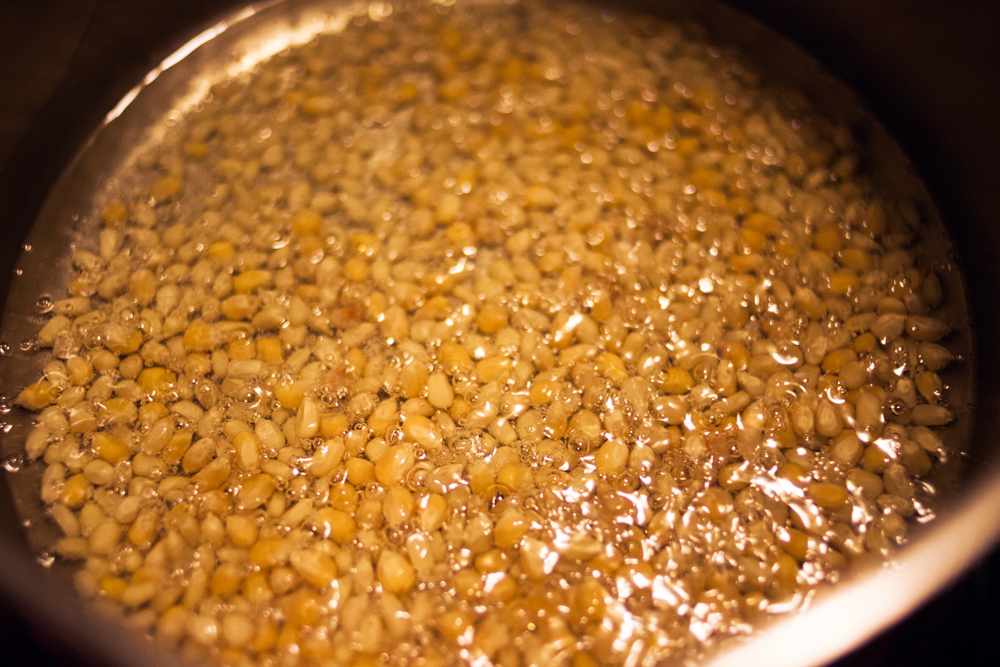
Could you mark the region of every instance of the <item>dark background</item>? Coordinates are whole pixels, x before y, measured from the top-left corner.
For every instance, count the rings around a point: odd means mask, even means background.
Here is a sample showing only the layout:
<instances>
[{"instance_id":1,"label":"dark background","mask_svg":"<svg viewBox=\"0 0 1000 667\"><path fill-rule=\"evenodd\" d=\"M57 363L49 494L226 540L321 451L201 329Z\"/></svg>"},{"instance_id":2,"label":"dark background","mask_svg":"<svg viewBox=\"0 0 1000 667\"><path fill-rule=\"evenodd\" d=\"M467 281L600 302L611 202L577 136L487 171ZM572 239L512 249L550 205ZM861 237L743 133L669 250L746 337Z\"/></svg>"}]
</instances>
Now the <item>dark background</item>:
<instances>
[{"instance_id":1,"label":"dark background","mask_svg":"<svg viewBox=\"0 0 1000 667\"><path fill-rule=\"evenodd\" d=\"M951 230L963 252L973 301L992 304L995 286L976 280L976 262L996 261L987 246L976 243L978 234L997 231L1000 197L1000 3L987 1L905 0L839 0L732 0L728 3L760 19L801 44L856 90L909 153L948 221L958 221ZM11 267L21 239L54 179L88 133L133 84L192 33L239 4L236 0L0 0L0 234L0 267ZM836 663L836 667L905 665L916 667L962 663L1000 665L1000 550L996 550L913 616ZM0 598L0 663L7 665L81 664L80 657ZM0 279L0 300L6 292L7 277Z\"/></svg>"}]
</instances>

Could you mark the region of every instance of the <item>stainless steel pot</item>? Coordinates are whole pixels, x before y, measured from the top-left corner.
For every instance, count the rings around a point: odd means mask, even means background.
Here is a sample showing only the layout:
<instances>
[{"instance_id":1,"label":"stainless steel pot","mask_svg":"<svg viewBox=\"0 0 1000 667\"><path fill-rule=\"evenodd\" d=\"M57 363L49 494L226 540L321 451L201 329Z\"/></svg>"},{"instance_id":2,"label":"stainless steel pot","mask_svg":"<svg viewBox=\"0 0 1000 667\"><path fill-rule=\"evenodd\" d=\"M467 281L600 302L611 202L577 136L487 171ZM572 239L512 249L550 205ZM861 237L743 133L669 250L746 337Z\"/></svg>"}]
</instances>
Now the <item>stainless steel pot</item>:
<instances>
[{"instance_id":1,"label":"stainless steel pot","mask_svg":"<svg viewBox=\"0 0 1000 667\"><path fill-rule=\"evenodd\" d=\"M869 5L853 0L823 7L783 0L751 3L735 0L731 4L771 24L821 58L825 66L857 91L911 158L948 223L966 279L972 329L981 344L969 362L976 371L976 400L964 411L972 433L967 455L951 469L962 480L945 486L939 519L918 534L890 569L857 577L821 600L807 613L780 621L750 641L716 657L717 665L820 665L841 656L919 607L988 551L1000 529L1000 443L994 436L1000 421L1000 354L992 341L1000 326L1000 311L992 303L1000 265L993 257L1000 248L1000 171L994 167L1000 151L1000 134L994 112L1000 91L994 63L1000 62L992 39L1000 25L1000 13L987 4L955 7L935 0ZM133 85L194 33L240 4L233 1L158 0L141 4L110 0L56 0L31 4L20 2L0 8L0 37L13 52L1 60L11 64L0 71L0 94L8 120L0 139L0 222L8 242L0 246L0 266L6 267L0 293L6 295L12 267L39 264L37 250L15 263L19 245L41 210L46 195L90 133ZM6 478L0 490L0 587L7 609L39 638L48 653L101 665L173 664L173 659L85 610L62 584L35 563L12 506ZM646 10L694 17L709 25L722 41L735 42L766 69L806 90L834 113L854 114L850 93L770 30L710 1L688 0L662 7L647 3ZM899 158L879 126L858 118L878 154ZM50 204L41 217L55 224L65 205ZM85 178L87 163L76 162L74 178Z\"/></svg>"}]
</instances>

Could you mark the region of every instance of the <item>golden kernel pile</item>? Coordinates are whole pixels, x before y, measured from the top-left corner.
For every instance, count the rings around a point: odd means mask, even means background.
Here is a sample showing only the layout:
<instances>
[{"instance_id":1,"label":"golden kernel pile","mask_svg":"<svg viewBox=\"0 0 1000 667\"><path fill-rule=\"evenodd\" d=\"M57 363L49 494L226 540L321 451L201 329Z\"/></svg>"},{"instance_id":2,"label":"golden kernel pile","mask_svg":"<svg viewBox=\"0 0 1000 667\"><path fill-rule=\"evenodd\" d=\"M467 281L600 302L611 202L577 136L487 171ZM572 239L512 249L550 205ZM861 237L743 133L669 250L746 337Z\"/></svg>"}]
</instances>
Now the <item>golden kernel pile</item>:
<instances>
[{"instance_id":1,"label":"golden kernel pile","mask_svg":"<svg viewBox=\"0 0 1000 667\"><path fill-rule=\"evenodd\" d=\"M227 665L646 665L695 654L719 638L746 633L764 617L800 607L813 591L868 555L884 555L905 538L909 516L928 512L921 481L945 450L934 428L952 421L938 373L953 357L939 342L950 328L932 314L943 298L940 279L920 265L911 247L920 217L913 202L881 199L858 172L860 156L849 132L759 86L756 70L676 25L569 4L526 1L511 5L418 5L364 16L220 84L137 159L116 193L100 202L103 230L72 257L76 272L36 341L53 352L39 380L22 391L15 403L38 414L26 453L45 467L40 494L63 536L52 552L81 562L74 579L81 595L103 599L136 626L194 658L211 657Z\"/></svg>"}]
</instances>

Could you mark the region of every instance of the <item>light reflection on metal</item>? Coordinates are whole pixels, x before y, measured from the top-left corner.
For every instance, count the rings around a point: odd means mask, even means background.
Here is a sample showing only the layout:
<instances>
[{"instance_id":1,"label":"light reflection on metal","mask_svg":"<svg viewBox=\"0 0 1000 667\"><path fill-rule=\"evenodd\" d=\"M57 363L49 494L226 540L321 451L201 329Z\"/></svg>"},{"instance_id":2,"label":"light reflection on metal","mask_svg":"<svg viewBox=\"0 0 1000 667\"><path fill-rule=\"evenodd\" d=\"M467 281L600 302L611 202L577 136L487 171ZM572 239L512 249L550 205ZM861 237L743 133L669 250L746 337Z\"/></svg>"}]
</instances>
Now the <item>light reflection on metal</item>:
<instances>
[{"instance_id":1,"label":"light reflection on metal","mask_svg":"<svg viewBox=\"0 0 1000 667\"><path fill-rule=\"evenodd\" d=\"M244 53L230 62L225 67L214 70L209 74L192 79L186 94L176 100L170 113L184 113L203 101L210 88L221 80L247 72L260 63L289 47L304 44L319 34L342 31L353 17L367 15L374 20L380 20L392 14L392 7L390 3L374 2L346 4L335 11L317 12L305 17L296 24L266 33L266 37L257 38L247 45ZM259 13L281 4L283 0L269 0L249 7L203 31L164 59L158 66L153 69L112 108L105 117L105 124L117 119L134 101L142 91L166 71L183 61L195 51L234 26L242 23Z\"/></svg>"}]
</instances>

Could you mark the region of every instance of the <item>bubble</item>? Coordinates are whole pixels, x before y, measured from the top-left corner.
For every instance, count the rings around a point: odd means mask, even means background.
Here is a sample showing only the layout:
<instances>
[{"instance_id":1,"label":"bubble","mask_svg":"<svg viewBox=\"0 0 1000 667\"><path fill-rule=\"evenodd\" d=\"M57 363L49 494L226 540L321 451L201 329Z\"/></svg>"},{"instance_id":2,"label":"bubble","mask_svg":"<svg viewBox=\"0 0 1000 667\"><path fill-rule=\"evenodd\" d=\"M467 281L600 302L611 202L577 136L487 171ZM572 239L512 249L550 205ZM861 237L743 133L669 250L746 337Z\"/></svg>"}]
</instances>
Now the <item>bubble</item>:
<instances>
[{"instance_id":1,"label":"bubble","mask_svg":"<svg viewBox=\"0 0 1000 667\"><path fill-rule=\"evenodd\" d=\"M18 472L22 467L24 462L23 457L18 453L7 455L2 461L2 466L7 472L14 473Z\"/></svg>"},{"instance_id":2,"label":"bubble","mask_svg":"<svg viewBox=\"0 0 1000 667\"><path fill-rule=\"evenodd\" d=\"M53 306L53 302L51 298L47 295L41 295L36 302L36 306L41 313L46 313L50 311Z\"/></svg>"}]
</instances>

